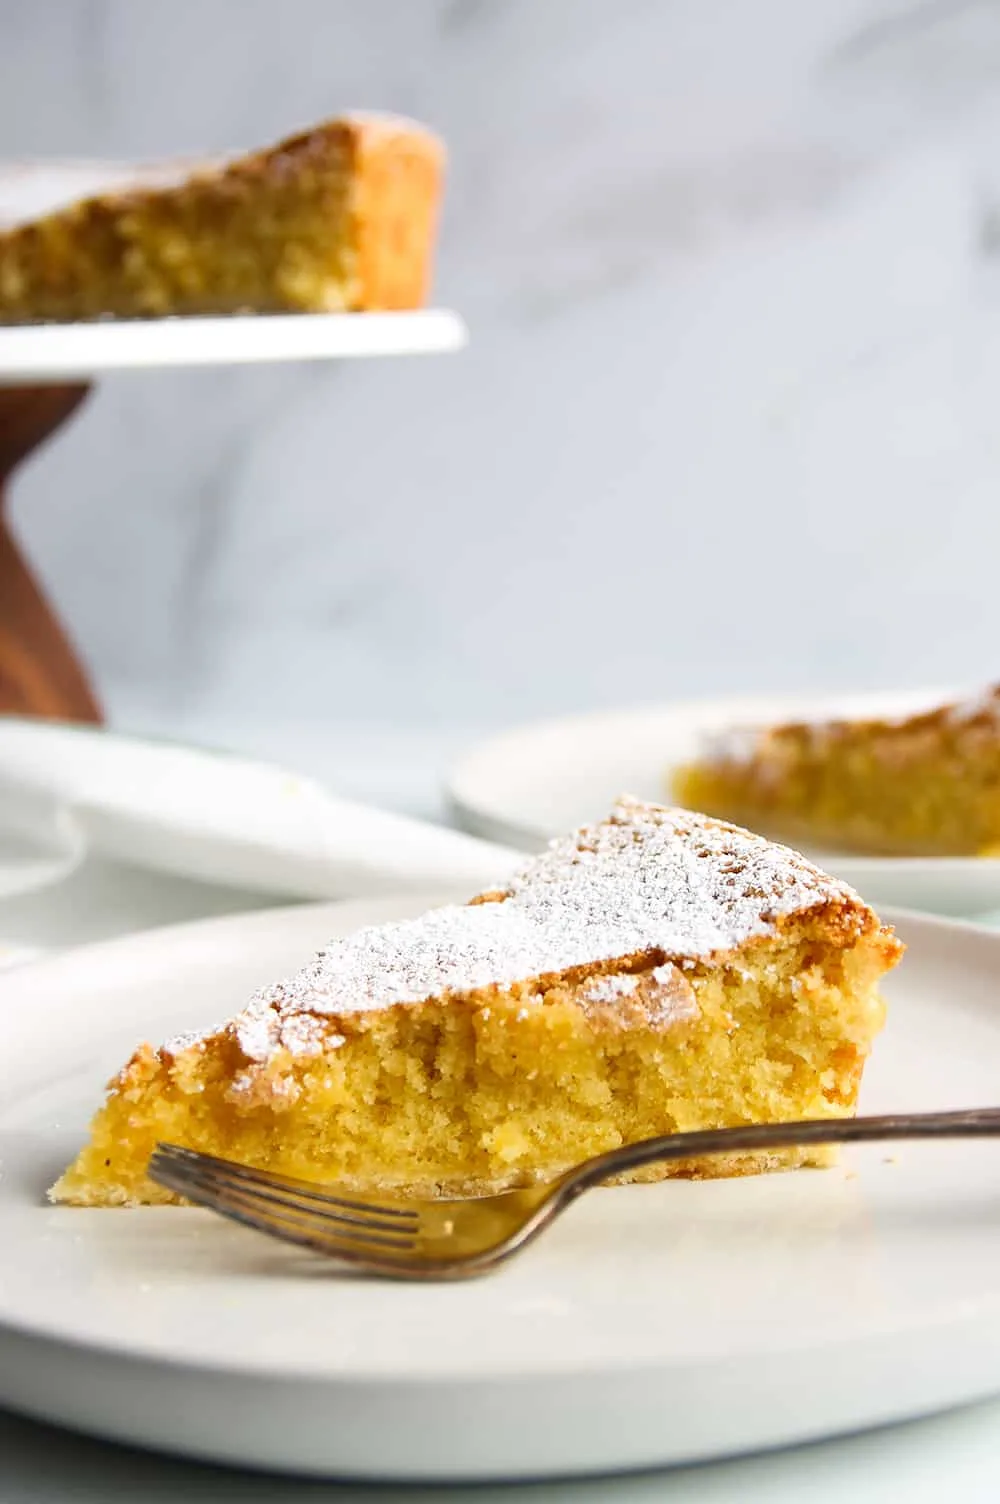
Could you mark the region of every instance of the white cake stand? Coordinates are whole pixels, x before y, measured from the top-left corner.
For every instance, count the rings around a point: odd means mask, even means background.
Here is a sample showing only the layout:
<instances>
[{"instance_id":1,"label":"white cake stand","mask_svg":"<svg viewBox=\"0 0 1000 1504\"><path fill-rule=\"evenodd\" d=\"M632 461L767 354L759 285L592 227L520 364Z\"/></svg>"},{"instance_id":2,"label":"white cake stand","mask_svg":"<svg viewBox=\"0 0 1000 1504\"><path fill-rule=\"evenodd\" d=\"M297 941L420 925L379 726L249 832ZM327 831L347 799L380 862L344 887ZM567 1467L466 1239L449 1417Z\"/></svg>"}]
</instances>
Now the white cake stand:
<instances>
[{"instance_id":1,"label":"white cake stand","mask_svg":"<svg viewBox=\"0 0 1000 1504\"><path fill-rule=\"evenodd\" d=\"M463 320L448 310L433 309L410 312L256 315L95 322L75 324L0 327L0 711L98 723L102 715L87 676L57 616L40 589L5 520L3 510L4 492L15 469L72 415L96 377L111 371L441 353L461 349L467 338Z\"/></svg>"},{"instance_id":2,"label":"white cake stand","mask_svg":"<svg viewBox=\"0 0 1000 1504\"><path fill-rule=\"evenodd\" d=\"M460 349L467 337L462 319L448 310L432 309L410 312L255 315L97 321L92 323L0 327L0 383L21 385L41 381L87 380L106 372L120 370L439 353Z\"/></svg>"}]
</instances>

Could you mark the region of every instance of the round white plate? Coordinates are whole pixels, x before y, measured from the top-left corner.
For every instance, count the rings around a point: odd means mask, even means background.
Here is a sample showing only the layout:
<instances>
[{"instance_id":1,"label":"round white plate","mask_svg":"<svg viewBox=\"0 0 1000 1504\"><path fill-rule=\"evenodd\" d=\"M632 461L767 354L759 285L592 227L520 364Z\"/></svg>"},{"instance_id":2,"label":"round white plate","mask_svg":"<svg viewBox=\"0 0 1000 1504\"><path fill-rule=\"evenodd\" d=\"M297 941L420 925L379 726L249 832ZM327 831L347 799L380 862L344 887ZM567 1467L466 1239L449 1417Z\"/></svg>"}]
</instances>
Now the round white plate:
<instances>
[{"instance_id":1,"label":"round white plate","mask_svg":"<svg viewBox=\"0 0 1000 1504\"><path fill-rule=\"evenodd\" d=\"M465 830L487 839L533 850L552 837L600 816L622 792L669 803L668 770L693 756L703 734L726 727L800 718L907 714L964 694L951 688L902 693L812 698L737 697L583 715L517 728L477 747L451 772L447 790L455 817ZM1000 860L973 858L910 858L876 857L811 850L807 854L860 890L867 900L958 916L984 915L1000 909Z\"/></svg>"},{"instance_id":2,"label":"round white plate","mask_svg":"<svg viewBox=\"0 0 1000 1504\"><path fill-rule=\"evenodd\" d=\"M461 832L335 797L316 781L278 766L211 749L121 735L108 729L0 715L0 898L67 876L88 854L202 883L268 895L266 900L381 896L445 883L489 887L520 863L517 853L473 840Z\"/></svg>"},{"instance_id":3,"label":"round white plate","mask_svg":"<svg viewBox=\"0 0 1000 1504\"><path fill-rule=\"evenodd\" d=\"M0 383L87 378L114 370L437 353L457 350L466 343L467 329L458 315L445 309L406 312L264 315L146 319L24 326L0 326Z\"/></svg>"},{"instance_id":4,"label":"round white plate","mask_svg":"<svg viewBox=\"0 0 1000 1504\"><path fill-rule=\"evenodd\" d=\"M450 1285L390 1284L343 1276L314 1258L192 1209L84 1210L48 1207L43 1193L78 1144L105 1080L138 1042L223 1018L256 986L294 966L332 933L421 909L423 900L303 908L228 918L121 940L29 966L3 980L0 1025L0 1404L105 1436L222 1461L366 1478L490 1478L589 1473L707 1458L875 1425L1000 1391L1000 1144L954 1143L857 1149L838 1168L743 1180L627 1187L592 1193L524 1255L486 1279ZM864 1083L865 1110L959 1107L996 1101L1000 1026L1000 935L939 920L899 916L911 952L889 984L890 1018Z\"/></svg>"}]
</instances>

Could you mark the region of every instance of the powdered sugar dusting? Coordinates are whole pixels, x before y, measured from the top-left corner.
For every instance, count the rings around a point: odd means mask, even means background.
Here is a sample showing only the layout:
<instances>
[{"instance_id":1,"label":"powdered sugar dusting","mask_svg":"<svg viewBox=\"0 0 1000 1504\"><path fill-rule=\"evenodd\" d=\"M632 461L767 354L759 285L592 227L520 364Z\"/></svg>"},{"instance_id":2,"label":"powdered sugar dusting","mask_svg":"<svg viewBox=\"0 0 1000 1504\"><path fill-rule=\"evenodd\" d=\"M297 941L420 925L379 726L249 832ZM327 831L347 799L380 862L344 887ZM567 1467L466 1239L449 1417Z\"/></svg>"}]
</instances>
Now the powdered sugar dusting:
<instances>
[{"instance_id":1,"label":"powdered sugar dusting","mask_svg":"<svg viewBox=\"0 0 1000 1504\"><path fill-rule=\"evenodd\" d=\"M202 1043L205 1037L204 1033L199 1031L187 1031L171 1037L161 1047L162 1052L168 1055L175 1056Z\"/></svg>"},{"instance_id":2,"label":"powdered sugar dusting","mask_svg":"<svg viewBox=\"0 0 1000 1504\"><path fill-rule=\"evenodd\" d=\"M752 937L772 933L776 920L833 901L861 905L854 891L822 873L795 852L728 825L691 813L622 799L605 822L554 843L510 881L504 901L440 908L414 920L363 929L331 945L295 976L256 995L231 1026L247 1058L264 1062L279 1048L307 1054L330 1041L322 1019L517 983L621 958L649 954L684 962L735 949ZM654 970L653 980L676 991L677 966ZM616 979L615 986L629 989L627 979Z\"/></svg>"},{"instance_id":3,"label":"powdered sugar dusting","mask_svg":"<svg viewBox=\"0 0 1000 1504\"><path fill-rule=\"evenodd\" d=\"M745 726L732 726L706 732L701 741L699 756L708 762L748 763L757 755L767 735L765 728Z\"/></svg>"},{"instance_id":4,"label":"powdered sugar dusting","mask_svg":"<svg viewBox=\"0 0 1000 1504\"><path fill-rule=\"evenodd\" d=\"M630 1023L640 1020L655 1028L667 1028L699 1017L700 1011L693 987L679 966L669 962L645 972L594 977L584 987L580 1000L585 1009L608 1020L618 1015L620 1023Z\"/></svg>"},{"instance_id":5,"label":"powdered sugar dusting","mask_svg":"<svg viewBox=\"0 0 1000 1504\"><path fill-rule=\"evenodd\" d=\"M583 995L586 1002L599 1003L613 1003L624 997L633 995L639 989L640 979L636 974L598 976L588 985Z\"/></svg>"},{"instance_id":6,"label":"powdered sugar dusting","mask_svg":"<svg viewBox=\"0 0 1000 1504\"><path fill-rule=\"evenodd\" d=\"M959 725L982 719L995 721L1000 719L1000 686L992 686L979 694L950 706L947 711L947 718L953 724Z\"/></svg>"},{"instance_id":7,"label":"powdered sugar dusting","mask_svg":"<svg viewBox=\"0 0 1000 1504\"><path fill-rule=\"evenodd\" d=\"M647 989L646 1000L650 1012L661 1025L690 1020L699 1016L700 1011L693 988L681 970L671 962L653 969Z\"/></svg>"}]
</instances>

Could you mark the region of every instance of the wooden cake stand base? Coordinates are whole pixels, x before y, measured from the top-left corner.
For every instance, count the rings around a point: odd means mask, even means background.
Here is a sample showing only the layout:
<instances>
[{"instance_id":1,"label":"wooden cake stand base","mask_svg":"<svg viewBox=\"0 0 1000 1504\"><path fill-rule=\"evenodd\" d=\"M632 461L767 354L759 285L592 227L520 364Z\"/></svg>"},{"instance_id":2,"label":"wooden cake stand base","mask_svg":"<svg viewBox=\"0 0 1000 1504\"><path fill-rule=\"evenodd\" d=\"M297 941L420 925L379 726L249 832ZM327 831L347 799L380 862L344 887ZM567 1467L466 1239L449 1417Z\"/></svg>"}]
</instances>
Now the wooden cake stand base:
<instances>
[{"instance_id":1,"label":"wooden cake stand base","mask_svg":"<svg viewBox=\"0 0 1000 1504\"><path fill-rule=\"evenodd\" d=\"M13 471L73 414L89 390L85 384L30 387L0 387L0 712L99 724L102 715L85 672L55 613L51 609L16 543L4 511L4 500Z\"/></svg>"}]
</instances>

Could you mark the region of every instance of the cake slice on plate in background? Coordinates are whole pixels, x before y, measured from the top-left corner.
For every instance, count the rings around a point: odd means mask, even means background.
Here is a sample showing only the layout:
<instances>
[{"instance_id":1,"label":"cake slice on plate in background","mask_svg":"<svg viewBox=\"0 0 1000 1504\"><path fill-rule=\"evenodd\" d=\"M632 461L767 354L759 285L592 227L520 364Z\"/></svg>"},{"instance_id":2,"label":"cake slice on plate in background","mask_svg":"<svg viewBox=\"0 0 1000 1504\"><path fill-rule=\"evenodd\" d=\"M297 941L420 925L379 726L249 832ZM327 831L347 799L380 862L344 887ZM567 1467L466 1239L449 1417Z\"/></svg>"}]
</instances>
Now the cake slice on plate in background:
<instances>
[{"instance_id":1,"label":"cake slice on plate in background","mask_svg":"<svg viewBox=\"0 0 1000 1504\"><path fill-rule=\"evenodd\" d=\"M603 822L555 843L504 886L466 905L433 909L421 918L369 928L335 941L297 974L258 993L234 1019L204 1033L138 1049L115 1080L93 1122L90 1141L51 1192L54 1200L94 1206L171 1200L145 1176L150 1154L161 1139L287 1175L383 1193L433 1195L488 1193L551 1178L591 1155L661 1133L755 1122L846 1115L853 1111L866 1058L883 1018L878 982L901 956L902 945L855 893L782 846L702 816L623 799ZM829 1150L797 1149L658 1166L638 1178L683 1174L730 1175L827 1160Z\"/></svg>"},{"instance_id":2,"label":"cake slice on plate in background","mask_svg":"<svg viewBox=\"0 0 1000 1504\"><path fill-rule=\"evenodd\" d=\"M672 796L685 806L812 846L879 854L950 856L1000 855L1000 686L972 699L941 705L907 717L791 723L733 730L708 736L698 758L668 775Z\"/></svg>"}]
</instances>

